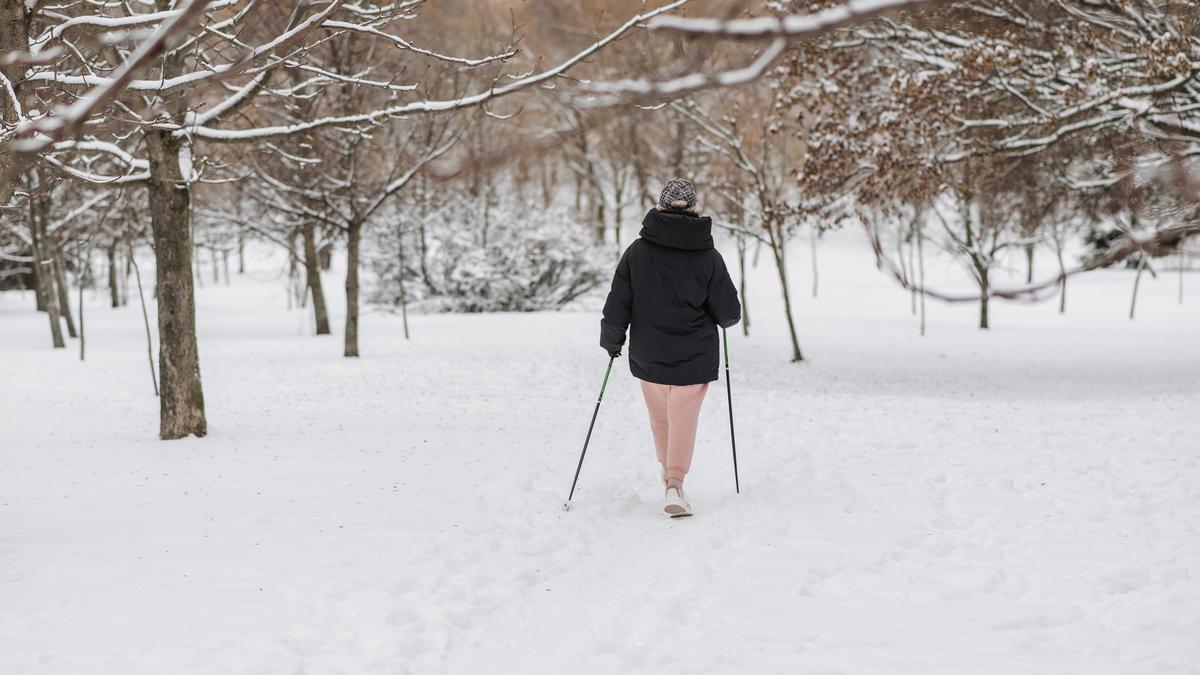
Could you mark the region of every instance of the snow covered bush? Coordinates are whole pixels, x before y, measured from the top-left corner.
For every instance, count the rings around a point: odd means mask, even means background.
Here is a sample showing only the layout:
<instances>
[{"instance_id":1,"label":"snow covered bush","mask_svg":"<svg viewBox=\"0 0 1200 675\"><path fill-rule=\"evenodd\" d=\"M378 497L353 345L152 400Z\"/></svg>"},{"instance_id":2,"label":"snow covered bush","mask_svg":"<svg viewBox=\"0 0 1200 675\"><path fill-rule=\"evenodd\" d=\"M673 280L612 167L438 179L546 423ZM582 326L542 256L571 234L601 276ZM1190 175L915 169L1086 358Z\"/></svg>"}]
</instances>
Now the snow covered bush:
<instances>
[{"instance_id":1,"label":"snow covered bush","mask_svg":"<svg viewBox=\"0 0 1200 675\"><path fill-rule=\"evenodd\" d=\"M398 273L403 243L405 301L418 309L435 312L535 311L557 309L598 287L609 275L605 254L593 243L589 230L579 222L577 214L563 208L540 209L504 204L484 211L471 204L460 203L423 218L416 216L398 218L390 231L382 232L379 253L373 264L378 280L371 298L377 303L398 305L402 302Z\"/></svg>"}]
</instances>

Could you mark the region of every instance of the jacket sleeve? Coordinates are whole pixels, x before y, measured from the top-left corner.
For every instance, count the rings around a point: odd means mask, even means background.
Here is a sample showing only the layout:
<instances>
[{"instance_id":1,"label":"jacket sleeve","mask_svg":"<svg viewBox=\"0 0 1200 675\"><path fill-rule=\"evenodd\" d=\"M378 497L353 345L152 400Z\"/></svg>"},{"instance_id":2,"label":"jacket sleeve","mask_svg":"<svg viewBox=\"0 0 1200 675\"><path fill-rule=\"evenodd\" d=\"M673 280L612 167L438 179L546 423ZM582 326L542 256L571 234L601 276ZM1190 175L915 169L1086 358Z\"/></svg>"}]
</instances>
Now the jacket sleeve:
<instances>
[{"instance_id":1,"label":"jacket sleeve","mask_svg":"<svg viewBox=\"0 0 1200 675\"><path fill-rule=\"evenodd\" d=\"M714 250L715 258L714 270L708 284L707 295L704 308L713 321L723 328L727 328L738 323L741 317L741 307L736 288L732 281L724 260L719 253Z\"/></svg>"},{"instance_id":2,"label":"jacket sleeve","mask_svg":"<svg viewBox=\"0 0 1200 675\"><path fill-rule=\"evenodd\" d=\"M611 352L621 349L626 340L626 332L631 321L633 294L630 273L629 258L632 247L626 249L617 266L603 310L603 315L601 319L600 344L605 350Z\"/></svg>"}]
</instances>

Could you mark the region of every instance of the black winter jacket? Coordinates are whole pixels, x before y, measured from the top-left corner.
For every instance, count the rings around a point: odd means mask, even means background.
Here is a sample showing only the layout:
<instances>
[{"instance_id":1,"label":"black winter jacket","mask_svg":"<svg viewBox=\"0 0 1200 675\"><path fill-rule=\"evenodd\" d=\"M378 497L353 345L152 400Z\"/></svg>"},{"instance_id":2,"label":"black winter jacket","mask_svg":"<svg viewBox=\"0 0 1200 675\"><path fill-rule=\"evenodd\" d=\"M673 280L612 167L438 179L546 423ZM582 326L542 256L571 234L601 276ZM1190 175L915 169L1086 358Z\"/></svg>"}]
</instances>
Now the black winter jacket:
<instances>
[{"instance_id":1,"label":"black winter jacket","mask_svg":"<svg viewBox=\"0 0 1200 675\"><path fill-rule=\"evenodd\" d=\"M625 343L626 331L631 325L628 355L632 374L639 379L659 384L688 385L714 381L718 378L720 345L717 326L729 327L740 321L741 309L736 290L723 259L712 243L711 218L674 210L652 210L645 216L640 236L625 251L617 267L601 320L600 345L609 352L620 350Z\"/></svg>"}]
</instances>

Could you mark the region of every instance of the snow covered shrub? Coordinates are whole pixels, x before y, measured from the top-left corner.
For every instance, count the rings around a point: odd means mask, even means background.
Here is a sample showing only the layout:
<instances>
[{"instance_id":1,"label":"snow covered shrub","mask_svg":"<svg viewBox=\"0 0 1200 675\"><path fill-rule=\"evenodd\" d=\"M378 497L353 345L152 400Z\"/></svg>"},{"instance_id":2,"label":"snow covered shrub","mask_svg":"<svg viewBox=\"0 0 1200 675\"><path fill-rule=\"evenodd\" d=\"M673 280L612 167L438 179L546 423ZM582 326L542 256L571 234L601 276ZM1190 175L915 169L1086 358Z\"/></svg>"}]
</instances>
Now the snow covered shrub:
<instances>
[{"instance_id":1,"label":"snow covered shrub","mask_svg":"<svg viewBox=\"0 0 1200 675\"><path fill-rule=\"evenodd\" d=\"M578 222L577 215L563 208L543 209L503 205L490 209L485 230L484 213L473 205L444 207L438 214L419 223L404 226L405 291L408 303L427 311L456 312L527 311L558 309L600 285L609 275L605 253L593 244L588 230ZM383 233L379 256L373 265L379 281L371 299L377 302L396 305L400 304L400 287L397 281L400 253L395 226L390 233Z\"/></svg>"}]
</instances>

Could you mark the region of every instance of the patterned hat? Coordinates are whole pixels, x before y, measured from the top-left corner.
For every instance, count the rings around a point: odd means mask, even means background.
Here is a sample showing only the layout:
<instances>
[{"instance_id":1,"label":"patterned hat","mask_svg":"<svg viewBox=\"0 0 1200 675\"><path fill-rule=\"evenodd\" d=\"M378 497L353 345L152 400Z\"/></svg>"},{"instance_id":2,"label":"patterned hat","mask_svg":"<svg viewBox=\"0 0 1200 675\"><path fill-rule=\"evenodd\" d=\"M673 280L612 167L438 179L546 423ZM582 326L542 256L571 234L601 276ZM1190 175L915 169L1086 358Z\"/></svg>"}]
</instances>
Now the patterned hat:
<instances>
[{"instance_id":1,"label":"patterned hat","mask_svg":"<svg viewBox=\"0 0 1200 675\"><path fill-rule=\"evenodd\" d=\"M673 178L667 184L659 197L659 205L664 209L679 209L694 210L697 202L697 196L694 186L690 181L680 178Z\"/></svg>"}]
</instances>

